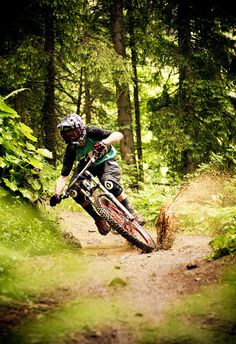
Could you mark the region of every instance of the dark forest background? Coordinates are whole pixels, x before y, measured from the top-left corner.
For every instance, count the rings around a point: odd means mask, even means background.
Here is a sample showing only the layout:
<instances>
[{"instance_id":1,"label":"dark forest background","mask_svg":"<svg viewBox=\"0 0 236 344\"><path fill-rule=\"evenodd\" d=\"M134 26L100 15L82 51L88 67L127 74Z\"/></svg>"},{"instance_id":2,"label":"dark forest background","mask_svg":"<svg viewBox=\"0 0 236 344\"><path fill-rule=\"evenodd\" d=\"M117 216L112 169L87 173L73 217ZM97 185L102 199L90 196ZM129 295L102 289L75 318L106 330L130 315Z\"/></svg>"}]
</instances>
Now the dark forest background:
<instances>
[{"instance_id":1,"label":"dark forest background","mask_svg":"<svg viewBox=\"0 0 236 344\"><path fill-rule=\"evenodd\" d=\"M60 160L63 146L58 135L56 127L62 116L72 112L81 114L86 123L97 124L110 129L117 129L123 132L125 137L120 147L122 160L134 167L133 172L136 179L140 181L145 180L145 170L159 170L163 166L168 166L170 174L181 176L193 171L202 164L207 164L216 160L227 167L233 167L235 163L235 108L236 104L235 81L236 72L235 23L236 14L230 1L162 0L145 1L133 0L100 0L96 1L76 0L31 0L9 1L5 4L0 25L0 96L5 97L14 92L6 101L20 116L20 120L31 128L38 140L38 144L52 152L54 165Z\"/></svg>"}]
</instances>

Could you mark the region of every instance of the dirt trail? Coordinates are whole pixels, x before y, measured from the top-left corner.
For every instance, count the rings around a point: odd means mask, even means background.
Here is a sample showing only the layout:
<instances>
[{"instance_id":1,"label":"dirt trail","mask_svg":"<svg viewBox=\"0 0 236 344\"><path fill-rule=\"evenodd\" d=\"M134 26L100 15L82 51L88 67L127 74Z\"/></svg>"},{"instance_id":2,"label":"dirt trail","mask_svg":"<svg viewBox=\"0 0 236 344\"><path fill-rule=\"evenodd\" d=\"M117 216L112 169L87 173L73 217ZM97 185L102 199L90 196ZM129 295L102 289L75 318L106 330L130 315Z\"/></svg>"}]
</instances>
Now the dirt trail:
<instances>
[{"instance_id":1,"label":"dirt trail","mask_svg":"<svg viewBox=\"0 0 236 344\"><path fill-rule=\"evenodd\" d=\"M137 313L149 320L159 321L170 303L186 293L192 292L201 286L217 280L217 271L211 270L209 264L204 259L210 252L209 242L212 238L205 236L191 236L177 235L172 248L166 251L159 251L148 254L143 254L131 247L127 243L122 237L111 233L104 237L98 233L92 219L86 215L79 213L75 213L64 211L60 215L62 225L66 232L72 233L74 237L78 238L89 259L89 268L90 272L102 276L106 279L106 274L111 278L111 272L115 277L127 282L127 287L120 288L119 293L112 295L116 298L126 300L127 307L131 306L136 308ZM105 283L94 285L87 285L83 287L85 293L92 293L99 296L105 296L112 292L108 286L110 279ZM149 233L156 239L156 235L154 231Z\"/></svg>"}]
</instances>

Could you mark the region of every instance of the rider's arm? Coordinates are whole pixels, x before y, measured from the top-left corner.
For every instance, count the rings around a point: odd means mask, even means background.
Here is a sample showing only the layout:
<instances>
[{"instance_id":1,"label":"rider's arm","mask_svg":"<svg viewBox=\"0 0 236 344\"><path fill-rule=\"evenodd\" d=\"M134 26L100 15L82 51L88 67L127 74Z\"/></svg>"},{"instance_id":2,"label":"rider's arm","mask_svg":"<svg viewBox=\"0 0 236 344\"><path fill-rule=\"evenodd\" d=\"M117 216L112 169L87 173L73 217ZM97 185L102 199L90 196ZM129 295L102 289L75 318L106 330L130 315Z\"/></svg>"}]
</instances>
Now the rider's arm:
<instances>
[{"instance_id":1,"label":"rider's arm","mask_svg":"<svg viewBox=\"0 0 236 344\"><path fill-rule=\"evenodd\" d=\"M63 165L61 171L61 176L68 176L70 173L73 167L73 165L76 159L76 150L74 146L72 145L67 145L64 156L63 161Z\"/></svg>"},{"instance_id":2,"label":"rider's arm","mask_svg":"<svg viewBox=\"0 0 236 344\"><path fill-rule=\"evenodd\" d=\"M113 132L106 138L102 140L103 143L107 145L113 144L114 143L118 143L122 140L123 136L124 135L120 132L116 131L114 132Z\"/></svg>"},{"instance_id":3,"label":"rider's arm","mask_svg":"<svg viewBox=\"0 0 236 344\"><path fill-rule=\"evenodd\" d=\"M60 195L64 189L66 185L68 177L69 176L63 176L61 175L57 180L56 184L55 193L55 194Z\"/></svg>"},{"instance_id":4,"label":"rider's arm","mask_svg":"<svg viewBox=\"0 0 236 344\"><path fill-rule=\"evenodd\" d=\"M60 195L64 189L66 185L68 177L72 169L74 161L75 161L75 151L73 147L74 146L68 145L66 148L65 154L64 155L63 164L60 177L56 180L55 194Z\"/></svg>"},{"instance_id":5,"label":"rider's arm","mask_svg":"<svg viewBox=\"0 0 236 344\"><path fill-rule=\"evenodd\" d=\"M119 143L123 137L123 135L121 132L108 130L94 126L88 126L87 129L87 133L88 137L97 142L102 141L105 143L103 144L109 145L115 143Z\"/></svg>"}]
</instances>

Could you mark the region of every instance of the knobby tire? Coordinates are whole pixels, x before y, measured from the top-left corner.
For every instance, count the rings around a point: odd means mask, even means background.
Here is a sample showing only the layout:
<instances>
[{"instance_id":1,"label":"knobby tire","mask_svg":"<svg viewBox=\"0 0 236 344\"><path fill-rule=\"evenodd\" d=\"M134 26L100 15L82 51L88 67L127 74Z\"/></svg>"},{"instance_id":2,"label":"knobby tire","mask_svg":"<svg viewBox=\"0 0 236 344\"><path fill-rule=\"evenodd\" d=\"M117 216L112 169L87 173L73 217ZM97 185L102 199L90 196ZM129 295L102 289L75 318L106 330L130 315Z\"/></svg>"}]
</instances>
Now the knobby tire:
<instances>
[{"instance_id":1,"label":"knobby tire","mask_svg":"<svg viewBox=\"0 0 236 344\"><path fill-rule=\"evenodd\" d=\"M112 229L113 229L117 232L129 242L140 249L145 253L149 253L156 249L156 245L150 235L135 221L127 221L127 215L123 213L120 209L118 209L111 199L110 199L105 195L100 195L96 200L95 207L98 213L105 219ZM137 237L138 234L141 237Z\"/></svg>"}]
</instances>

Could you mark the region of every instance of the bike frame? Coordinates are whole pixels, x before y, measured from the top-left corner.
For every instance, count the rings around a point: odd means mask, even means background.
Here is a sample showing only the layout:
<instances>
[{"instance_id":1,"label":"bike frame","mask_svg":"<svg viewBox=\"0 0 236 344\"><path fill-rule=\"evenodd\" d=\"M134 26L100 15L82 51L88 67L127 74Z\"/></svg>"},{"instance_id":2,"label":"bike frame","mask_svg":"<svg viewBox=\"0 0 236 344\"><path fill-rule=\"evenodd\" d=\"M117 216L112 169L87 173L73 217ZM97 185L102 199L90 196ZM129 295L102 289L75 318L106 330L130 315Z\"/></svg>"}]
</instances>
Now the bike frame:
<instances>
[{"instance_id":1,"label":"bike frame","mask_svg":"<svg viewBox=\"0 0 236 344\"><path fill-rule=\"evenodd\" d=\"M117 199L113 194L108 191L98 179L98 178L93 176L88 170L89 167L97 160L95 156L92 156L86 165L74 179L70 184L66 187L61 196L61 199L67 198L70 194L71 195L70 191L73 190L73 187L77 186L84 195L93 204L95 204L95 190L100 189L102 192L102 194L108 196L121 211L126 214L128 220L130 221L134 221L134 217ZM81 186L78 184L83 184L83 187L79 187Z\"/></svg>"}]
</instances>

